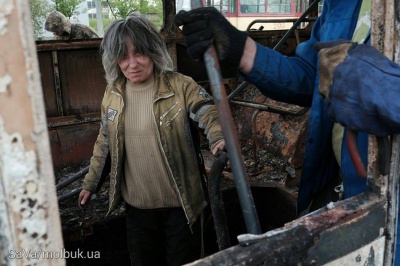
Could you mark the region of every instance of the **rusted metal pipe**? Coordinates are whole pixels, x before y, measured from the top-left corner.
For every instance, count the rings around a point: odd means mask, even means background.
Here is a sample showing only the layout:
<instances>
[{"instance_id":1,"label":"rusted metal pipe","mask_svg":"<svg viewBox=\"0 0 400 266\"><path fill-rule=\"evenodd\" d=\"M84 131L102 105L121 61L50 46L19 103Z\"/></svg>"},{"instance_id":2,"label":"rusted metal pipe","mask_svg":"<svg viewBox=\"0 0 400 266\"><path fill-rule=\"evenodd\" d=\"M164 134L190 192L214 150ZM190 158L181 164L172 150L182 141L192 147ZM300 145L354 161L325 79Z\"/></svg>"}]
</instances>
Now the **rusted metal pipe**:
<instances>
[{"instance_id":1,"label":"rusted metal pipe","mask_svg":"<svg viewBox=\"0 0 400 266\"><path fill-rule=\"evenodd\" d=\"M237 100L232 100L231 103L236 104L242 106L254 108L260 110L283 115L297 116L301 116L305 114L310 109L307 107L302 108L299 110L294 110L291 108L281 107L277 107L266 104L258 103L253 102L245 100L235 101Z\"/></svg>"},{"instance_id":2,"label":"rusted metal pipe","mask_svg":"<svg viewBox=\"0 0 400 266\"><path fill-rule=\"evenodd\" d=\"M251 119L252 137L253 159L256 165L258 165L257 149L256 132L256 123L254 122L256 119L256 118L261 111L258 108L253 114Z\"/></svg>"},{"instance_id":3,"label":"rusted metal pipe","mask_svg":"<svg viewBox=\"0 0 400 266\"><path fill-rule=\"evenodd\" d=\"M229 103L227 99L226 91L222 79L218 58L214 47L212 44L205 53L204 56L204 60L214 100L219 117L220 122L224 136L234 178L234 180L246 226L248 233L257 234L261 234L261 230L249 183L248 183L243 160L242 159L239 143L232 117ZM192 0L191 3L192 9L199 8L203 5L201 0Z\"/></svg>"},{"instance_id":4,"label":"rusted metal pipe","mask_svg":"<svg viewBox=\"0 0 400 266\"><path fill-rule=\"evenodd\" d=\"M226 92L223 84L216 53L214 48L207 51L204 57L213 95L222 129L224 136L234 178L235 184L238 194L246 226L249 233L256 234L260 234L261 230L249 184L247 180L244 163L243 164L239 143L234 125L229 103L227 100Z\"/></svg>"}]
</instances>

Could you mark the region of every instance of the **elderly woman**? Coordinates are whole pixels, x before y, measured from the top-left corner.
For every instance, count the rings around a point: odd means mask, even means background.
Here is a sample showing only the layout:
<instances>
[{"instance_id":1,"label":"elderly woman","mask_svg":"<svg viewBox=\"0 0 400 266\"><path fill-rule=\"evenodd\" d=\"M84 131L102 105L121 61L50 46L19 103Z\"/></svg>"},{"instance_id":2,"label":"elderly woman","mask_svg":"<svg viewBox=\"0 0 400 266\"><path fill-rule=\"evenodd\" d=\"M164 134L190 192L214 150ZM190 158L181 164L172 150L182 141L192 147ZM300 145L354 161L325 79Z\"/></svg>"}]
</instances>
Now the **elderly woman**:
<instances>
[{"instance_id":1,"label":"elderly woman","mask_svg":"<svg viewBox=\"0 0 400 266\"><path fill-rule=\"evenodd\" d=\"M199 218L206 205L205 195L202 187L202 180L205 176L199 145L198 133L191 130L197 128L206 134L212 153L225 148L225 141L218 121L216 109L209 94L189 77L172 71L172 62L162 38L155 28L144 16L132 15L125 20L116 20L109 27L101 43L102 59L108 85L106 89L101 108L102 123L90 163L90 169L83 182L83 187L78 200L79 205L86 204L92 193L96 191L109 153L111 161L109 200L109 213L122 201L126 201L128 246L132 265L181 265L200 258L201 254L201 228Z\"/></svg>"}]
</instances>

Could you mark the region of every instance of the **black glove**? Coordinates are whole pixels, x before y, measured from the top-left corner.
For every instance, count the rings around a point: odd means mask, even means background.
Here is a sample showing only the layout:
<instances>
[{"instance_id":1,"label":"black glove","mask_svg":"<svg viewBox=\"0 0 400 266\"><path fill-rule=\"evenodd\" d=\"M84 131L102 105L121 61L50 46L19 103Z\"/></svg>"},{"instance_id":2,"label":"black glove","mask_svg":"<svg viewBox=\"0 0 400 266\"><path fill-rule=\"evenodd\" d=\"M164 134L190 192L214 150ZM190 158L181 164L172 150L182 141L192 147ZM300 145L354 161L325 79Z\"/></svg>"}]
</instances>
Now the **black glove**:
<instances>
[{"instance_id":1,"label":"black glove","mask_svg":"<svg viewBox=\"0 0 400 266\"><path fill-rule=\"evenodd\" d=\"M243 52L247 36L246 32L238 31L218 10L213 7L204 7L188 11L181 10L175 17L175 24L178 26L183 26L182 30L187 47L187 51L190 57L195 60L201 60L205 51L208 49L211 43L215 42L215 46L219 59L230 64L236 68L238 68Z\"/></svg>"}]
</instances>

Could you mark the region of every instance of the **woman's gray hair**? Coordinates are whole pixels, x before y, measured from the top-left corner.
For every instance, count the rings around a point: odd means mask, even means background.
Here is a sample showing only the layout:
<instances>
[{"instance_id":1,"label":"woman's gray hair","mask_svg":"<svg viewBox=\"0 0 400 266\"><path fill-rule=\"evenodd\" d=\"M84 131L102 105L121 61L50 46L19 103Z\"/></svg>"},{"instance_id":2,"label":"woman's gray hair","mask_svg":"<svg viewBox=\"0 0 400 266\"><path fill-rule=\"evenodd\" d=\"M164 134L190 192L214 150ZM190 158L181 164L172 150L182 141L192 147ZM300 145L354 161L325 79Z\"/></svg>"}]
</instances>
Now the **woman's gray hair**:
<instances>
[{"instance_id":1,"label":"woman's gray hair","mask_svg":"<svg viewBox=\"0 0 400 266\"><path fill-rule=\"evenodd\" d=\"M107 84L113 84L117 81L126 80L118 64L119 61L126 56L127 52L126 40L129 39L133 44L137 53L150 57L153 61L154 65L154 74L159 75L164 72L173 70L173 66L171 58L168 52L164 41L159 32L151 22L145 17L139 14L133 14L124 19L119 19L112 22L109 26L101 43L100 48L102 55L102 61L106 76Z\"/></svg>"}]
</instances>

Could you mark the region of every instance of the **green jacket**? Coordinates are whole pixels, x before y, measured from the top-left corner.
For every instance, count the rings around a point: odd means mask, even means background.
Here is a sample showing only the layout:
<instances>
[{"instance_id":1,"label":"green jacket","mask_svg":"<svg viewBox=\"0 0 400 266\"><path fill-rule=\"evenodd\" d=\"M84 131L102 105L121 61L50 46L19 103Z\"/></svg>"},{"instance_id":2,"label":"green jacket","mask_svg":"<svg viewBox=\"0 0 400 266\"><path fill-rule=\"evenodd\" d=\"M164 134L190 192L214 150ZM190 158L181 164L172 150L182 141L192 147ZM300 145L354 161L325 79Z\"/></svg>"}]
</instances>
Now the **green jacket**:
<instances>
[{"instance_id":1,"label":"green jacket","mask_svg":"<svg viewBox=\"0 0 400 266\"><path fill-rule=\"evenodd\" d=\"M189 224L193 224L206 205L205 195L202 186L202 179L205 172L198 141L199 134L193 134L193 127L201 130L207 136L211 149L219 141L223 139L222 131L217 116L217 112L210 95L191 78L178 73L170 72L155 78L155 86L157 90L153 103L154 124L156 124L158 141L163 155L166 160L168 169L179 192L180 199ZM109 208L107 215L122 202L121 189L121 183L123 175L125 157L124 138L124 97L125 83L115 86L108 85L102 102L101 113L102 120L99 134L94 147L93 155L90 162L90 169L83 182L83 189L94 192L98 189L103 171L109 154L111 161L109 199Z\"/></svg>"}]
</instances>

